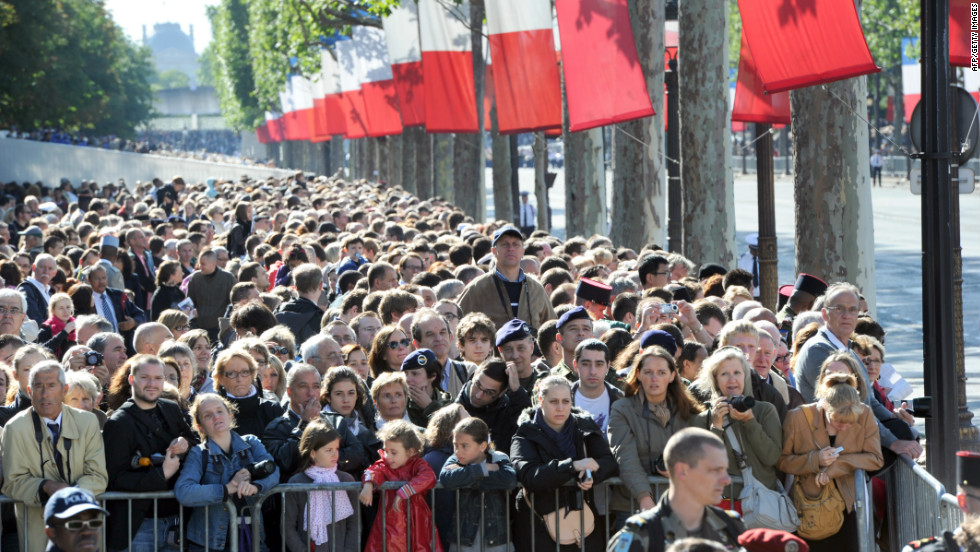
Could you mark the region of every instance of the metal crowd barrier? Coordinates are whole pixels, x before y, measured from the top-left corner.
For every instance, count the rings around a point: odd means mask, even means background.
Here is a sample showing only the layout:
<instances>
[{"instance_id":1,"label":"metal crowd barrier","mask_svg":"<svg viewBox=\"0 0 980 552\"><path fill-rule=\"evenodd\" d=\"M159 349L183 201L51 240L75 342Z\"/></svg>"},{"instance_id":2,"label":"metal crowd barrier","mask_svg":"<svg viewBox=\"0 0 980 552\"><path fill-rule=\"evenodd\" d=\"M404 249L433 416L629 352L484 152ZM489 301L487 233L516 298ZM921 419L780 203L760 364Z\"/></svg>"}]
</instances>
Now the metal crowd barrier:
<instances>
[{"instance_id":1,"label":"metal crowd barrier","mask_svg":"<svg viewBox=\"0 0 980 552\"><path fill-rule=\"evenodd\" d=\"M945 492L941 485L924 470L905 457L904 461L896 462L896 468L888 471L889 496L892 543L906 543L919 536L937 534L954 528L963 520L955 497ZM286 532L293 529L286 526L284 501L288 493L320 491L331 491L331 511L335 511L336 492L361 491L361 482L323 484L279 484L261 496L247 509L250 513L252 552L261 552L262 543L262 506L273 497L279 497L281 551L286 552ZM859 545L857 552L875 552L875 545L872 519L873 509L869 479L862 469L854 473L857 498L855 507L858 521ZM479 539L470 546L462 546L461 516L455 515L456 533L455 549L487 551L484 537L485 493L507 493L505 513L506 550L512 550L510 503L515 489L481 492L481 519ZM615 520L614 513L609 510L610 487L624 484L620 478L612 478L592 488L597 503L605 506L605 512L596 512L597 527L606 542L613 536ZM98 500L104 504L108 501L128 501L129 528L132 535L132 501L137 500L154 500L154 514L152 519L157 519L158 500L176 498L173 492L121 493L108 492L98 496ZM232 499L225 503L230 515L228 549L239 551L239 525L242 521ZM649 478L655 501L668 489L669 481L666 477L655 476ZM355 497L352 502L357 527L357 550L363 549L361 508ZM380 493L375 501L385 529L386 493ZM184 536L184 515L188 507L180 506L178 517L182 546L186 548ZM397 490L406 482L385 482L378 490ZM436 511L435 493L430 491L427 498L434 517ZM411 538L411 510L407 509L407 539ZM433 517L430 543L439 538ZM18 504L10 498L0 495L0 504ZM534 547L536 524L531 523L530 541ZM460 498L458 490L455 494L455 512L460 512ZM328 542L329 552L336 552L336 537ZM534 509L536 497L543 493L531 493L530 508ZM102 551L106 550L106 530L102 528ZM933 514L923 515L922 509L931 505ZM638 503L631 499L631 511L638 512ZM899 508L896 504L914 504L915 508ZM742 482L739 477L732 477L732 485ZM310 514L311 502L307 500L307 520ZM561 518L557 517L557 532L561 530ZM383 551L387 552L387 541L383 538ZM160 549L163 543L155 542L154 549ZM554 489L556 502L561 489ZM205 539L210 540L206 523ZM307 550L311 538L307 530ZM585 538L580 549L585 551ZM444 490L440 484L434 490ZM208 516L211 507L205 507ZM579 523L584 522L584 512ZM556 543L556 551L562 548Z\"/></svg>"},{"instance_id":2,"label":"metal crowd barrier","mask_svg":"<svg viewBox=\"0 0 980 552\"><path fill-rule=\"evenodd\" d=\"M953 531L962 522L964 517L959 507L955 496L946 492L944 486L924 469L906 455L899 455L898 459L884 475L888 491L888 516L889 542L897 549L912 541L930 536L940 535L945 531Z\"/></svg>"},{"instance_id":3,"label":"metal crowd barrier","mask_svg":"<svg viewBox=\"0 0 980 552\"><path fill-rule=\"evenodd\" d=\"M131 535L140 528L133 527L132 510L132 504L134 500L153 500L153 516L145 519L159 520L158 507L160 500L169 499L177 500L173 491L158 491L156 492L107 492L95 497L104 507L108 501L127 501L127 510L128 530ZM238 550L239 526L240 520L234 500L230 499L223 505L229 509L230 520L229 527L229 537L227 544L229 550ZM183 549L188 548L185 538L184 525L185 511L194 509L178 504L178 527L181 543L179 547ZM205 540L209 543L209 526L208 522L211 506L205 506ZM107 540L106 525L102 525L101 534L101 552L107 551ZM4 495L0 495L0 505L10 504L16 507L21 504ZM158 543L158 533L154 533L154 550L159 550L168 543ZM27 531L24 531L23 549L30 549L30 544ZM0 517L0 534L3 530L3 521Z\"/></svg>"}]
</instances>

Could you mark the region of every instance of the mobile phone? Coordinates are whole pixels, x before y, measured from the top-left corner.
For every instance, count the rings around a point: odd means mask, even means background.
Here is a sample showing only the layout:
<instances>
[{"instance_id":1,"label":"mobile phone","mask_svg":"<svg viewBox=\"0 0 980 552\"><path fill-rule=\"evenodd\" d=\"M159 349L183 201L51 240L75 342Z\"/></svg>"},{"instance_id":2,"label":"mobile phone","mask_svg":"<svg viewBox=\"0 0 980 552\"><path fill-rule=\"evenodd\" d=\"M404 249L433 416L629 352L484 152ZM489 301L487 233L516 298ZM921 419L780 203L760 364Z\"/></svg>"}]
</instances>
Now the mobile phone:
<instances>
[{"instance_id":1,"label":"mobile phone","mask_svg":"<svg viewBox=\"0 0 980 552\"><path fill-rule=\"evenodd\" d=\"M584 474L584 475L580 476L580 481L587 481L592 479L592 475L591 470L587 469Z\"/></svg>"},{"instance_id":2,"label":"mobile phone","mask_svg":"<svg viewBox=\"0 0 980 552\"><path fill-rule=\"evenodd\" d=\"M842 447L838 447L834 450L834 454L837 455L841 454L844 450L844 447L840 446Z\"/></svg>"}]
</instances>

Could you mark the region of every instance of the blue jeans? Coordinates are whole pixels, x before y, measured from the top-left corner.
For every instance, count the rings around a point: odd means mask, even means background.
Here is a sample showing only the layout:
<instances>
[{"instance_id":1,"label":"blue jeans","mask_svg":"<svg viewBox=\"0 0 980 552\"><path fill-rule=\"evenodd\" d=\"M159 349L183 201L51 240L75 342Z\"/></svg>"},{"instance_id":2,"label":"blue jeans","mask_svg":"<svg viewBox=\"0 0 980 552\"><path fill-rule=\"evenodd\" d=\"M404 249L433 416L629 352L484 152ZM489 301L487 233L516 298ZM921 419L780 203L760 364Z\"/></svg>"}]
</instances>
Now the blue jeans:
<instances>
[{"instance_id":1,"label":"blue jeans","mask_svg":"<svg viewBox=\"0 0 980 552\"><path fill-rule=\"evenodd\" d=\"M143 521L135 535L129 549L129 552L154 552L158 551L171 552L179 552L179 548L176 546L167 542L168 534L172 528L179 526L179 521L177 516L158 519L155 524L153 518L149 517Z\"/></svg>"}]
</instances>

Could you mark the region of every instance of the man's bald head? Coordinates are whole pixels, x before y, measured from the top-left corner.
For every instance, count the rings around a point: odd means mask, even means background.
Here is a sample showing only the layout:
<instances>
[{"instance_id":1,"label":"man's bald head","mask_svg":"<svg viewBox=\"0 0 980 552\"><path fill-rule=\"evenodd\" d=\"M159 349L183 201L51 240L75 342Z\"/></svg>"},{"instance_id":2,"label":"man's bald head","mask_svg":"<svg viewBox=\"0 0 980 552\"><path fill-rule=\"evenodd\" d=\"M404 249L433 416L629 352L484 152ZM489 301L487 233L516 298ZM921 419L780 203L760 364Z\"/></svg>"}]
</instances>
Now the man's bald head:
<instances>
[{"instance_id":1,"label":"man's bald head","mask_svg":"<svg viewBox=\"0 0 980 552\"><path fill-rule=\"evenodd\" d=\"M155 355L164 341L174 338L171 332L163 323L151 322L139 326L136 331L134 337L134 347L137 353L150 354Z\"/></svg>"}]
</instances>

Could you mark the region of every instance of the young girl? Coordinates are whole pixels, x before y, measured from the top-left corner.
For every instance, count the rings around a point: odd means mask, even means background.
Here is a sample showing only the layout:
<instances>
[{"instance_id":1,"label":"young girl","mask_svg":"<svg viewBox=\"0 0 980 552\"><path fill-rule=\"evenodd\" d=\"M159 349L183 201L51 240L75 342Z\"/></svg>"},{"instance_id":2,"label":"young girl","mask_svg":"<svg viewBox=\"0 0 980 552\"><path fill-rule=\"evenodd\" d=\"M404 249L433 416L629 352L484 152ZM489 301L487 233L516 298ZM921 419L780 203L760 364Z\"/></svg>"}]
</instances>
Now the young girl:
<instances>
[{"instance_id":1,"label":"young girl","mask_svg":"<svg viewBox=\"0 0 980 552\"><path fill-rule=\"evenodd\" d=\"M453 443L454 455L448 459L439 476L439 480L447 490L459 490L459 520L453 520L448 530L449 552L503 552L509 549L506 514L508 491L516 486L516 473L507 455L492 449L489 445L489 427L482 419L471 417L459 422L453 430Z\"/></svg>"},{"instance_id":2,"label":"young girl","mask_svg":"<svg viewBox=\"0 0 980 552\"><path fill-rule=\"evenodd\" d=\"M364 552L443 552L438 538L432 545L432 515L427 502L427 492L435 486L436 477L433 471L421 457L422 439L413 425L404 420L391 420L378 432L378 436L383 442L382 458L365 471L363 478L364 485L360 495L361 503L369 507L373 502L373 494L377 487L388 481L408 481L400 489L384 491L382 506L385 510L384 515L376 518ZM408 519L407 512L411 509L411 536L408 535Z\"/></svg>"},{"instance_id":3,"label":"young girl","mask_svg":"<svg viewBox=\"0 0 980 552\"><path fill-rule=\"evenodd\" d=\"M311 552L310 542L314 545L313 552L356 552L358 541L358 520L353 508L357 498L355 491L343 492L313 491L286 493L284 503L285 526L284 531L287 548L291 552ZM323 420L315 420L309 424L303 432L299 445L300 463L297 473L290 478L288 483L299 484L347 483L356 481L350 474L337 470L340 442L340 434Z\"/></svg>"},{"instance_id":4,"label":"young girl","mask_svg":"<svg viewBox=\"0 0 980 552\"><path fill-rule=\"evenodd\" d=\"M38 337L38 342L51 351L57 358L61 358L64 352L75 344L76 339L75 328L74 308L72 298L66 293L57 293L52 295L48 305L49 318L41 325Z\"/></svg>"}]
</instances>

